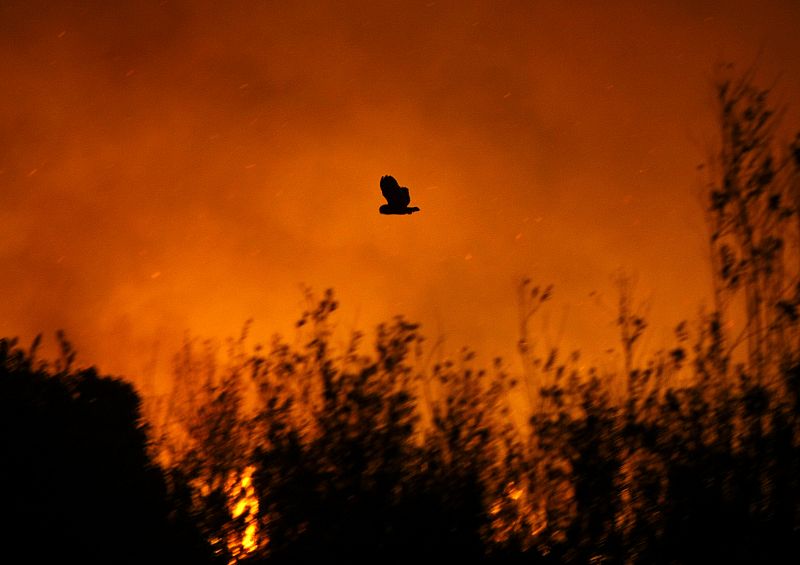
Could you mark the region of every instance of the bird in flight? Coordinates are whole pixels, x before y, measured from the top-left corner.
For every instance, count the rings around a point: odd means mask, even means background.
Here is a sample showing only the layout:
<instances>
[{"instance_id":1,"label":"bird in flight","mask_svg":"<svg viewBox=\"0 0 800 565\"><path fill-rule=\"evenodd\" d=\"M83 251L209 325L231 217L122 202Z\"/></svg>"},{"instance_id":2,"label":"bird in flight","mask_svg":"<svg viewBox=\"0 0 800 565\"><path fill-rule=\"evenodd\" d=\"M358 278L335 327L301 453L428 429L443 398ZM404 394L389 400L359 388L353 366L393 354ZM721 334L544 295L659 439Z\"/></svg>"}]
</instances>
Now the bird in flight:
<instances>
[{"instance_id":1,"label":"bird in flight","mask_svg":"<svg viewBox=\"0 0 800 565\"><path fill-rule=\"evenodd\" d=\"M418 207L409 207L410 200L409 189L406 187L400 187L395 178L389 175L381 176L380 183L381 192L388 203L379 207L380 214L395 215L411 214L420 210Z\"/></svg>"}]
</instances>

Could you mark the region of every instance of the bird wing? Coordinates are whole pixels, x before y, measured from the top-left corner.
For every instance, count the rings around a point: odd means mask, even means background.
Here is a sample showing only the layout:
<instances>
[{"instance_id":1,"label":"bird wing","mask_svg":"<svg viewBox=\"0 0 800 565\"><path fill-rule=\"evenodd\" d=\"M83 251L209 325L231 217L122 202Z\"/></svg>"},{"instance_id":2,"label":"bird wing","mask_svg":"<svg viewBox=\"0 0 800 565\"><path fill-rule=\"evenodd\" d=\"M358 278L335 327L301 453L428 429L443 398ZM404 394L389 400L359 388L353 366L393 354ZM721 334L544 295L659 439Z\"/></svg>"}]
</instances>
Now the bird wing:
<instances>
[{"instance_id":1,"label":"bird wing","mask_svg":"<svg viewBox=\"0 0 800 565\"><path fill-rule=\"evenodd\" d=\"M381 191L388 204L391 206L396 206L400 205L401 195L401 191L398 182L391 175L381 176L380 185Z\"/></svg>"}]
</instances>

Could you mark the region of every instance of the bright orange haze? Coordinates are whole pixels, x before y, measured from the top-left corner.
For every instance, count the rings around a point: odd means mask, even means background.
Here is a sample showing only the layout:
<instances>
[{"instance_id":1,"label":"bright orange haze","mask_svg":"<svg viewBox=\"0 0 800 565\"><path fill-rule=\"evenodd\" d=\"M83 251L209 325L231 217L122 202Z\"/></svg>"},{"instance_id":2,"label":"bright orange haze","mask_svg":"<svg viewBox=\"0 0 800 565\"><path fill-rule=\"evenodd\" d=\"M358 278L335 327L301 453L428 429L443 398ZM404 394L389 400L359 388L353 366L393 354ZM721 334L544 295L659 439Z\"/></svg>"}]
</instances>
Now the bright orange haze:
<instances>
[{"instance_id":1,"label":"bright orange haze","mask_svg":"<svg viewBox=\"0 0 800 565\"><path fill-rule=\"evenodd\" d=\"M551 341L597 353L614 345L612 273L621 266L638 273L640 294L652 297L653 348L665 342L674 323L693 315L709 289L704 223L697 192L704 177L695 170L714 144L713 63L724 60L759 64L765 84L782 71L775 100L789 104L788 123L795 126L800 108L800 5L797 1L641 2L492 2L197 2L110 2L87 8L27 0L2 2L0 12L0 334L29 338L63 327L86 363L133 376L164 368L185 330L205 336L231 336L252 316L256 338L288 332L302 308L298 284L335 289L342 304L340 327L367 329L399 312L420 323L430 339L443 335L450 352L468 343L486 360L498 354L511 357L517 336L516 283L524 275L557 288L544 331ZM423 211L412 216L381 216L379 178L392 173Z\"/></svg>"}]
</instances>

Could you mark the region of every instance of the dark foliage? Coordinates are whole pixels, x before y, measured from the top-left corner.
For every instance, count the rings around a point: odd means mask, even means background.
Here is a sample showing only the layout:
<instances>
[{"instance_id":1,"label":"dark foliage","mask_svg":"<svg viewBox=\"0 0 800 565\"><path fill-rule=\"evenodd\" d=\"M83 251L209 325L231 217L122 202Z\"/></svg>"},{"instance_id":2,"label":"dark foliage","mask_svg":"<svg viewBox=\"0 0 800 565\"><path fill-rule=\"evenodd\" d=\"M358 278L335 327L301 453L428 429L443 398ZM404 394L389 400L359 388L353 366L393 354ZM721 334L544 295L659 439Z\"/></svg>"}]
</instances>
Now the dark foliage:
<instances>
[{"instance_id":1,"label":"dark foliage","mask_svg":"<svg viewBox=\"0 0 800 565\"><path fill-rule=\"evenodd\" d=\"M130 385L120 380L98 375L94 369L71 370L73 354L67 341L60 335L63 357L53 368L35 361L36 342L30 353L17 348L15 340L0 339L0 481L5 519L0 534L3 561L26 563L202 563L204 541L196 536L190 522L171 519L166 486L160 470L151 464L147 451L147 439L139 411L139 398Z\"/></svg>"}]
</instances>

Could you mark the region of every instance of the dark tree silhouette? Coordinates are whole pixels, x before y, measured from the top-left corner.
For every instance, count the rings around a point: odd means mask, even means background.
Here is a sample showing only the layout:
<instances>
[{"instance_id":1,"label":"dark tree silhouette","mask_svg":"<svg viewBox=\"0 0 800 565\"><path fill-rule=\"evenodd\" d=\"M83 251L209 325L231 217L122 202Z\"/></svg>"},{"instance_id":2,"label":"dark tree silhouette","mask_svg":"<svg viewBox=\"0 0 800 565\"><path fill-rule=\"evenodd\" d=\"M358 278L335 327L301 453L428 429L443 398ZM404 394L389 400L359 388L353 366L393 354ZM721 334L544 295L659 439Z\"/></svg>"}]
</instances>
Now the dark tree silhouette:
<instances>
[{"instance_id":1,"label":"dark tree silhouette","mask_svg":"<svg viewBox=\"0 0 800 565\"><path fill-rule=\"evenodd\" d=\"M210 563L204 552L205 543L184 513L184 521L173 519L182 513L169 497L164 476L148 455L146 429L140 413L140 399L131 385L120 380L99 375L94 368L75 371L71 367L75 352L60 333L63 356L54 366L35 361L36 342L29 353L19 349L14 339L0 339L0 497L5 518L0 534L0 562L53 563L61 562L138 564L145 563Z\"/></svg>"},{"instance_id":2,"label":"dark tree silhouette","mask_svg":"<svg viewBox=\"0 0 800 565\"><path fill-rule=\"evenodd\" d=\"M411 214L419 211L419 207L409 207L410 199L409 189L406 187L400 187L395 178L389 175L381 176L380 185L382 194L387 201L387 205L383 205L379 208L380 214L391 215L400 215Z\"/></svg>"}]
</instances>

